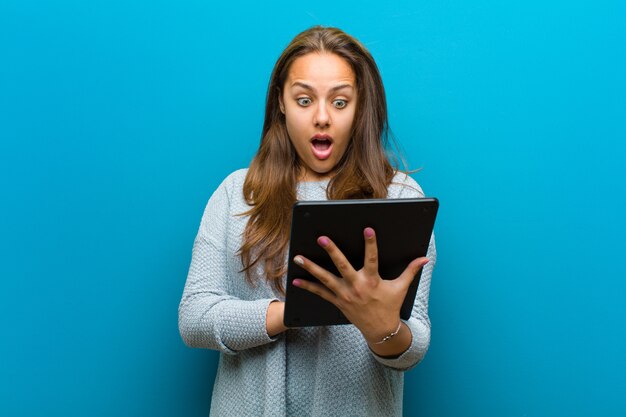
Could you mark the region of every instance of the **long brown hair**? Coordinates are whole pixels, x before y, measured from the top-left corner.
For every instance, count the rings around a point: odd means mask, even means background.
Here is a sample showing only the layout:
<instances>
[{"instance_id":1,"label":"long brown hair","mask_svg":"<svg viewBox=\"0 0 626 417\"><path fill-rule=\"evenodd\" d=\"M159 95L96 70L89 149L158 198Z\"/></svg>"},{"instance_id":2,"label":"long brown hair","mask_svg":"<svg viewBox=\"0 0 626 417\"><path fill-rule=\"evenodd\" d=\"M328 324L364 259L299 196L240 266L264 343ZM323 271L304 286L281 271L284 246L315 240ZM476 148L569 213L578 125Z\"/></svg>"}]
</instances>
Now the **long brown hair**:
<instances>
[{"instance_id":1,"label":"long brown hair","mask_svg":"<svg viewBox=\"0 0 626 417\"><path fill-rule=\"evenodd\" d=\"M309 53L333 53L346 60L354 71L357 87L357 104L350 141L345 153L335 169L326 191L327 199L385 198L395 171L390 162L386 152L388 133L387 109L384 88L377 66L372 56L359 41L337 28L315 26L297 35L282 53L274 67L267 92L265 117L260 146L248 170L243 189L244 196L251 209L241 214L250 216L244 232L243 242L239 252L248 281L252 283L252 270L260 261L263 265L265 277L283 294L284 288L281 278L286 271L285 258L289 238L292 206L296 201L297 178L300 173L300 162L288 135L284 114L279 110L279 102L290 67L294 60Z\"/></svg>"}]
</instances>

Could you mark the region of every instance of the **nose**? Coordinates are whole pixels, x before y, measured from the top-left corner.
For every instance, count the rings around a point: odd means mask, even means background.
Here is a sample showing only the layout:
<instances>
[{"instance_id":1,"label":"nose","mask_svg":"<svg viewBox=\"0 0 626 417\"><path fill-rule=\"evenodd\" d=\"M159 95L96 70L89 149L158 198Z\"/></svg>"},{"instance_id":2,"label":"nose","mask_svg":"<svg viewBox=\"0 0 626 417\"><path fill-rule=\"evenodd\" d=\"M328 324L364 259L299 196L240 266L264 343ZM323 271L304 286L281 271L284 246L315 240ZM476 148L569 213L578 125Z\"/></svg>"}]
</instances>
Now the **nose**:
<instances>
[{"instance_id":1,"label":"nose","mask_svg":"<svg viewBox=\"0 0 626 417\"><path fill-rule=\"evenodd\" d=\"M329 126L331 121L330 119L330 115L326 108L326 104L322 99L318 103L314 116L314 123L316 127L325 127Z\"/></svg>"}]
</instances>

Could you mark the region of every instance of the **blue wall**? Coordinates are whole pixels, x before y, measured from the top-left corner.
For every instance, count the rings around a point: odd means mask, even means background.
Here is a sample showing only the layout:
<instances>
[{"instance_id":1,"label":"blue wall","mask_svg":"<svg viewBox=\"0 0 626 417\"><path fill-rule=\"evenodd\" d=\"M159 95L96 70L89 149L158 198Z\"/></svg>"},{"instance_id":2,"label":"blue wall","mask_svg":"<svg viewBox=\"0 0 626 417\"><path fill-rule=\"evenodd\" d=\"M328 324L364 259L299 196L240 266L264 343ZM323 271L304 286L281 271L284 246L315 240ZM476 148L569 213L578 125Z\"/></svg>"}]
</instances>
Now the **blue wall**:
<instances>
[{"instance_id":1,"label":"blue wall","mask_svg":"<svg viewBox=\"0 0 626 417\"><path fill-rule=\"evenodd\" d=\"M0 416L130 416L199 416L207 413L217 356L214 352L186 349L177 332L177 312L195 235L206 200L225 174L247 165L258 144L266 86L273 63L294 34L314 24L336 25L363 40L378 61L388 93L391 125L413 168L423 167L414 177L443 203L437 227L439 258L431 291L432 346L423 364L406 375L405 406L407 416L619 416L626 414L626 365L624 240L626 129L626 8L623 1L430 2L284 2L214 5L207 1L55 1L3 0L0 4L0 222L0 318L2 322Z\"/></svg>"}]
</instances>

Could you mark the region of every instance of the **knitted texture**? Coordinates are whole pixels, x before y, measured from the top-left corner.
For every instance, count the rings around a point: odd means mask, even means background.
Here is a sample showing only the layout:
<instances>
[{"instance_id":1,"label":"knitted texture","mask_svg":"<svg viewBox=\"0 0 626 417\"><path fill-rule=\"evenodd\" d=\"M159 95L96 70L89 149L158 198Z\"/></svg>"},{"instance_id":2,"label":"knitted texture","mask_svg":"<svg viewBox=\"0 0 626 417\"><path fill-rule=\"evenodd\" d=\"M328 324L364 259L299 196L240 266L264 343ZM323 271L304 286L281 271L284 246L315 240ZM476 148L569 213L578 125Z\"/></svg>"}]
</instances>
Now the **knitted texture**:
<instances>
[{"instance_id":1,"label":"knitted texture","mask_svg":"<svg viewBox=\"0 0 626 417\"><path fill-rule=\"evenodd\" d=\"M274 300L285 300L264 280L261 266L255 269L256 285L249 285L242 272L242 263L237 254L242 242L242 236L248 217L237 215L250 209L244 199L242 190L247 170L243 169L230 174L212 195L205 209L193 247L191 264L179 309L179 329L184 342L190 347L214 349L221 352L211 403L211 416L402 416L403 372L415 366L425 356L430 340L430 322L428 316L428 301L431 277L436 258L434 235L431 239L427 255L430 260L423 270L411 316L406 322L412 334L411 348L395 359L385 359L373 354L355 325L345 325L290 329L274 338L268 336L265 325L267 306ZM425 196L418 184L406 174L397 173L389 189L388 198L408 198ZM328 181L302 183L298 185L298 200L325 200Z\"/></svg>"}]
</instances>

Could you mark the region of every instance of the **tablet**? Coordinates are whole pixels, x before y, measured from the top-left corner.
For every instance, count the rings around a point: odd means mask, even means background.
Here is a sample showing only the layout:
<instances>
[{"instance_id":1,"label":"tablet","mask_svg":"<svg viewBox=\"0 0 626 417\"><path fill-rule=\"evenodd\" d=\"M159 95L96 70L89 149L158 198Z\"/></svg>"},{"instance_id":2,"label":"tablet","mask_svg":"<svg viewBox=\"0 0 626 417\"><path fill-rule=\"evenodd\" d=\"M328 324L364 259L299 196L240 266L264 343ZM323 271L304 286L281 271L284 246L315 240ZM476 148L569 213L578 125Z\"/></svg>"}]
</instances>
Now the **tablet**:
<instances>
[{"instance_id":1,"label":"tablet","mask_svg":"<svg viewBox=\"0 0 626 417\"><path fill-rule=\"evenodd\" d=\"M288 327L298 327L349 324L347 318L331 303L314 294L291 284L295 278L320 282L292 260L297 254L302 255L338 276L338 272L326 251L317 244L317 238L322 235L327 236L336 244L355 269L362 269L365 250L363 231L367 226L375 229L378 248L379 272L383 279L395 279L401 274L412 260L426 255L431 237L438 208L438 200L434 198L419 198L415 199L384 199L305 201L295 203L293 209L288 264L284 324ZM401 309L401 318L407 320L410 316L421 275L421 269L409 289Z\"/></svg>"}]
</instances>

